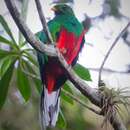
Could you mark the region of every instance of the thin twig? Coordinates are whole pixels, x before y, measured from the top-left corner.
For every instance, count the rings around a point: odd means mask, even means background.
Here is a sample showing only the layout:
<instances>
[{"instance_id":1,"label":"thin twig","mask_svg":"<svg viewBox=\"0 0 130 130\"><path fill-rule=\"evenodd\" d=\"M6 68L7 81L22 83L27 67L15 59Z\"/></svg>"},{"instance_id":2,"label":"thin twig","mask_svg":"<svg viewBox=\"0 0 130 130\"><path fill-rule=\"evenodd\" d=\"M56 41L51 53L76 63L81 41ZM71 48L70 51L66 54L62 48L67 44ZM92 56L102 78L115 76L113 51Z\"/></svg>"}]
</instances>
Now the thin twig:
<instances>
[{"instance_id":1,"label":"thin twig","mask_svg":"<svg viewBox=\"0 0 130 130\"><path fill-rule=\"evenodd\" d=\"M62 90L65 94L66 95L70 97L71 98L84 107L95 113L99 115L101 115L100 111L98 111L92 108L87 105L82 101L77 98L72 94L71 94L63 89Z\"/></svg>"},{"instance_id":2,"label":"thin twig","mask_svg":"<svg viewBox=\"0 0 130 130\"><path fill-rule=\"evenodd\" d=\"M115 40L108 51L103 61L102 62L99 72L98 85L100 87L101 78L102 72L104 65L110 54L113 49L117 43L120 38L124 33L130 25L130 22L128 22L128 23L124 28L119 34L116 38Z\"/></svg>"},{"instance_id":3,"label":"thin twig","mask_svg":"<svg viewBox=\"0 0 130 130\"><path fill-rule=\"evenodd\" d=\"M113 69L108 68L104 68L103 67L102 72L109 73L114 73L125 74L129 74L130 72L128 70L124 71L113 70ZM100 68L95 68L87 67L88 70L99 72Z\"/></svg>"},{"instance_id":4,"label":"thin twig","mask_svg":"<svg viewBox=\"0 0 130 130\"><path fill-rule=\"evenodd\" d=\"M42 10L42 7L39 0L35 0L36 5L38 12L41 22L42 26L43 26L43 30L47 36L49 41L48 45L49 44L52 44L53 42L53 40L48 27L46 21L44 14Z\"/></svg>"}]
</instances>

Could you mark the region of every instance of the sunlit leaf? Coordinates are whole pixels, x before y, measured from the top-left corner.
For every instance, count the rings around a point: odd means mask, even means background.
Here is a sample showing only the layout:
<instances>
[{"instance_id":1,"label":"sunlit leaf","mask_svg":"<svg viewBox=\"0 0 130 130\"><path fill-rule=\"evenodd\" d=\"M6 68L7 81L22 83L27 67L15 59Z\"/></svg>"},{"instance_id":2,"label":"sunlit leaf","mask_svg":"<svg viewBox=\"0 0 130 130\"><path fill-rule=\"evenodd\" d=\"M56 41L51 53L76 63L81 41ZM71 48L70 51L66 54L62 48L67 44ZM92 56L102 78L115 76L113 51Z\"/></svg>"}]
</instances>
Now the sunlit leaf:
<instances>
[{"instance_id":1,"label":"sunlit leaf","mask_svg":"<svg viewBox=\"0 0 130 130\"><path fill-rule=\"evenodd\" d=\"M26 74L24 73L20 67L21 66L18 66L17 71L17 82L18 88L21 94L25 100L26 101L28 101L30 97L31 93L31 89L30 86L29 81Z\"/></svg>"},{"instance_id":2,"label":"sunlit leaf","mask_svg":"<svg viewBox=\"0 0 130 130\"><path fill-rule=\"evenodd\" d=\"M20 47L22 47L26 45L27 43L27 41L23 41L25 42L20 43Z\"/></svg>"},{"instance_id":3,"label":"sunlit leaf","mask_svg":"<svg viewBox=\"0 0 130 130\"><path fill-rule=\"evenodd\" d=\"M62 128L66 128L67 124L64 116L61 110L60 110L57 123L57 125L56 123L57 127Z\"/></svg>"},{"instance_id":4,"label":"sunlit leaf","mask_svg":"<svg viewBox=\"0 0 130 130\"><path fill-rule=\"evenodd\" d=\"M28 72L34 75L36 75L36 71L33 69L35 69L34 65L30 64L30 61L28 60L24 60L24 59L20 62L22 62L23 66L24 69Z\"/></svg>"},{"instance_id":5,"label":"sunlit leaf","mask_svg":"<svg viewBox=\"0 0 130 130\"><path fill-rule=\"evenodd\" d=\"M37 66L38 64L36 60L36 59L32 53L32 56L29 52L25 51L24 50L25 55L24 55L30 62L31 63Z\"/></svg>"},{"instance_id":6,"label":"sunlit leaf","mask_svg":"<svg viewBox=\"0 0 130 130\"><path fill-rule=\"evenodd\" d=\"M12 77L14 66L14 61L8 68L7 70L1 78L0 81L0 93L1 91L0 96L0 110L4 104L6 99L9 86L10 81Z\"/></svg>"},{"instance_id":7,"label":"sunlit leaf","mask_svg":"<svg viewBox=\"0 0 130 130\"><path fill-rule=\"evenodd\" d=\"M7 57L8 56L18 56L17 52L13 51L8 51L1 49L0 50L0 60L1 60Z\"/></svg>"},{"instance_id":8,"label":"sunlit leaf","mask_svg":"<svg viewBox=\"0 0 130 130\"><path fill-rule=\"evenodd\" d=\"M0 49L0 62L2 62L2 58L3 59L10 55L10 52L5 50Z\"/></svg>"},{"instance_id":9,"label":"sunlit leaf","mask_svg":"<svg viewBox=\"0 0 130 130\"><path fill-rule=\"evenodd\" d=\"M92 81L91 76L88 69L79 64L76 64L74 67L74 71L76 72L78 76L87 81Z\"/></svg>"}]
</instances>

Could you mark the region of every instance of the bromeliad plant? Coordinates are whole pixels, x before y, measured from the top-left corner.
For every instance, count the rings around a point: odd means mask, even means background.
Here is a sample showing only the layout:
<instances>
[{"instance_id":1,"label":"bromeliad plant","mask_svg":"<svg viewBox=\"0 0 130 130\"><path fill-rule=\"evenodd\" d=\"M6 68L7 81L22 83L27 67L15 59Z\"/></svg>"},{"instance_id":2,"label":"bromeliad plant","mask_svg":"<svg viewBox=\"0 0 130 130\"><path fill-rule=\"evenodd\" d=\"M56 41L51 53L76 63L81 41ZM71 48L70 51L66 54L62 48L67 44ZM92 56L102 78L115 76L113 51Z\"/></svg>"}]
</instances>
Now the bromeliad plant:
<instances>
[{"instance_id":1,"label":"bromeliad plant","mask_svg":"<svg viewBox=\"0 0 130 130\"><path fill-rule=\"evenodd\" d=\"M122 112L123 114L125 109L128 112L126 113L130 113L130 108L129 110L130 104L130 92L129 87L127 88L128 87L124 88L120 88L116 89L109 87L111 86L106 86L103 82L103 86L100 86L99 92L103 95L102 102L101 115L103 112L105 116L103 122L101 126L103 127L105 123L106 124L113 116L116 116L116 114L119 114L121 118L122 116Z\"/></svg>"}]
</instances>

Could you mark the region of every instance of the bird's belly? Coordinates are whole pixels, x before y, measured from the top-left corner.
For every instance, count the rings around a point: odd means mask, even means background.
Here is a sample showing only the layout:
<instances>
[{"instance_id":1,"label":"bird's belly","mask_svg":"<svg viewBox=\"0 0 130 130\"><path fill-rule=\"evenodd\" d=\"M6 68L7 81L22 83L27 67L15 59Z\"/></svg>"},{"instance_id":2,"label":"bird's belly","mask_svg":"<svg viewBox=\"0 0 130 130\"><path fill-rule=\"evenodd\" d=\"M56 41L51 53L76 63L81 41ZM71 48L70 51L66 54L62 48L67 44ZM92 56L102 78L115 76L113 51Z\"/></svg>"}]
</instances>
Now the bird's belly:
<instances>
[{"instance_id":1,"label":"bird's belly","mask_svg":"<svg viewBox=\"0 0 130 130\"><path fill-rule=\"evenodd\" d=\"M48 92L52 92L56 83L56 80L60 78L60 75L61 77L64 73L64 71L60 64L57 60L57 59L49 57L48 62L45 66L45 81L44 81L46 85L48 88Z\"/></svg>"}]
</instances>

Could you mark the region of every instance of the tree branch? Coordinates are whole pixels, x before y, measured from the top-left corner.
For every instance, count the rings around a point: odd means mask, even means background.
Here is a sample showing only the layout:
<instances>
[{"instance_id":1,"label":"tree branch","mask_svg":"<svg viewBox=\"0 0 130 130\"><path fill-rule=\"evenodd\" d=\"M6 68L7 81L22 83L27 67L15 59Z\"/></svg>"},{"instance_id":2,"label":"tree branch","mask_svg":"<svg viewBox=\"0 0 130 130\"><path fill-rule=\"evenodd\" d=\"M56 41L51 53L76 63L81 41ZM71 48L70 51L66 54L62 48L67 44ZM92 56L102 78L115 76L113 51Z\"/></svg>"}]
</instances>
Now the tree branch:
<instances>
[{"instance_id":1,"label":"tree branch","mask_svg":"<svg viewBox=\"0 0 130 130\"><path fill-rule=\"evenodd\" d=\"M47 35L48 39L50 43L53 43L53 40L47 25L45 17L42 10L42 7L39 0L35 0L36 5L39 15L43 28L43 30Z\"/></svg>"},{"instance_id":2,"label":"tree branch","mask_svg":"<svg viewBox=\"0 0 130 130\"><path fill-rule=\"evenodd\" d=\"M50 56L54 56L57 57L63 67L64 68L67 75L69 79L82 94L88 98L94 104L102 108L101 104L102 96L97 90L92 88L89 86L81 79L75 74L71 67L71 66L68 65L63 57L57 48L53 48L55 47L51 45L46 45L39 41L33 34L27 26L20 16L20 15L15 5L14 0L4 0L8 9L12 16L15 22L19 29L22 33L25 38L33 47L39 51L43 52ZM115 117L111 116L113 117L110 120L111 124L115 130L126 130L125 126L124 125L120 119L120 118L113 116Z\"/></svg>"},{"instance_id":3,"label":"tree branch","mask_svg":"<svg viewBox=\"0 0 130 130\"><path fill-rule=\"evenodd\" d=\"M36 38L29 28L28 28L26 24L20 15L20 13L19 13L14 1L12 0L5 0L6 3L10 13L12 16L15 22L19 29L22 33L26 40L26 41L30 43L32 47L41 52L44 52L48 55L52 56L56 56L56 51L54 47L54 45L48 45L44 44Z\"/></svg>"},{"instance_id":4,"label":"tree branch","mask_svg":"<svg viewBox=\"0 0 130 130\"><path fill-rule=\"evenodd\" d=\"M62 90L65 94L65 95L70 97L71 98L84 107L97 114L97 115L101 115L101 112L96 110L91 107L87 105L82 101L77 98L77 97L72 94L71 94L63 89Z\"/></svg>"},{"instance_id":5,"label":"tree branch","mask_svg":"<svg viewBox=\"0 0 130 130\"><path fill-rule=\"evenodd\" d=\"M88 106L83 102L77 98L72 94L71 94L63 89L61 90L66 94L64 95L68 96L80 104L84 107L95 113L99 115L101 115L100 111L98 111ZM40 77L33 74L29 73L23 69L21 70L28 76L32 78L36 78L36 79L40 80Z\"/></svg>"},{"instance_id":6,"label":"tree branch","mask_svg":"<svg viewBox=\"0 0 130 130\"><path fill-rule=\"evenodd\" d=\"M108 68L103 68L102 70L102 74L103 72L106 73L112 73L125 74L129 74L130 72L128 70L124 71L115 70ZM99 72L100 68L95 68L87 67L88 70Z\"/></svg>"},{"instance_id":7,"label":"tree branch","mask_svg":"<svg viewBox=\"0 0 130 130\"><path fill-rule=\"evenodd\" d=\"M121 37L126 31L130 25L130 22L128 22L128 23L124 28L119 34L116 38L115 40L108 51L103 61L102 62L99 72L98 85L100 88L101 76L103 69L104 65L110 54L113 49L117 43L118 41Z\"/></svg>"}]
</instances>

